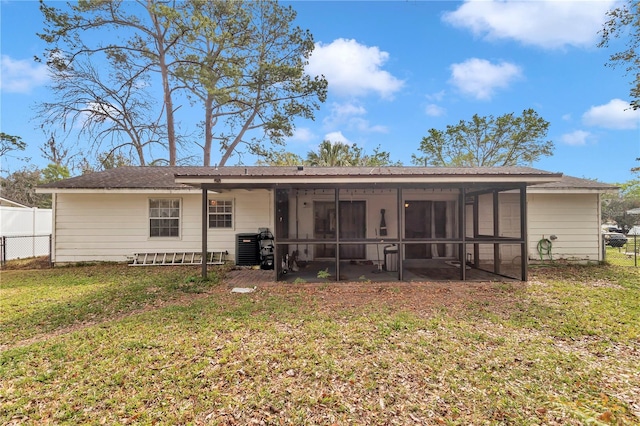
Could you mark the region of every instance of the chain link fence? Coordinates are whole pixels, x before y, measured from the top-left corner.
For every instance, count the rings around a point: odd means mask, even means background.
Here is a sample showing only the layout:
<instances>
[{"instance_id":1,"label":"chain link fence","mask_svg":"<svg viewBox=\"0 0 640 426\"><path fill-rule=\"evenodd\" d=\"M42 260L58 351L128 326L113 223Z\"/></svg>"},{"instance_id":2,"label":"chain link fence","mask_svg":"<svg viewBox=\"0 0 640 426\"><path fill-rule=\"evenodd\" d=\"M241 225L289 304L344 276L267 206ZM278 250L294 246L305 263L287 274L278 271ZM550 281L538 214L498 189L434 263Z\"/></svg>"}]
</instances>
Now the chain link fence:
<instances>
[{"instance_id":1,"label":"chain link fence","mask_svg":"<svg viewBox=\"0 0 640 426\"><path fill-rule=\"evenodd\" d=\"M604 253L606 262L622 266L633 266L637 267L640 266L640 235L627 235L624 243L613 243L603 239L605 251Z\"/></svg>"},{"instance_id":2,"label":"chain link fence","mask_svg":"<svg viewBox=\"0 0 640 426\"><path fill-rule=\"evenodd\" d=\"M45 235L21 236L0 236L0 262L3 267L9 260L26 259L47 256L51 267L51 234Z\"/></svg>"}]
</instances>

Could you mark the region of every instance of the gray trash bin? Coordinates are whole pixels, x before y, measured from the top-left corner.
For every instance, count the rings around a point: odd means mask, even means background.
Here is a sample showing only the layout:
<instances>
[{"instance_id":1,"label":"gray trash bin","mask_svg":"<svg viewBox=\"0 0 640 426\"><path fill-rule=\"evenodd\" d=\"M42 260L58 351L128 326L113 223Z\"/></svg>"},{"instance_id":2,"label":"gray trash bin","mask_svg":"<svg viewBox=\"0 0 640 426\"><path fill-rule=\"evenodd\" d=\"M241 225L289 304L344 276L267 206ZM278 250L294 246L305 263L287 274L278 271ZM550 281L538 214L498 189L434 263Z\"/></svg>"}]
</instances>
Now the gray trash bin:
<instances>
[{"instance_id":1,"label":"gray trash bin","mask_svg":"<svg viewBox=\"0 0 640 426\"><path fill-rule=\"evenodd\" d=\"M384 268L386 271L393 272L398 271L398 250L396 245L389 245L384 247L383 254L384 252Z\"/></svg>"}]
</instances>

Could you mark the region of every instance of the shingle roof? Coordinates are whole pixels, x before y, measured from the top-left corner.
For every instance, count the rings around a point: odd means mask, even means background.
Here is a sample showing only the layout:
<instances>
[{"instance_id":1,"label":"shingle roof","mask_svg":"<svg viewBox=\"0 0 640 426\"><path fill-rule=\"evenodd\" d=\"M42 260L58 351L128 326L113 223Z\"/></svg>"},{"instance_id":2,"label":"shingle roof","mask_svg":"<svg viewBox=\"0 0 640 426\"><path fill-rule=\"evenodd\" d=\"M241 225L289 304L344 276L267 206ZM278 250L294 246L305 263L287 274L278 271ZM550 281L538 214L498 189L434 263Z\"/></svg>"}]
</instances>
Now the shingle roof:
<instances>
[{"instance_id":1,"label":"shingle roof","mask_svg":"<svg viewBox=\"0 0 640 426\"><path fill-rule=\"evenodd\" d=\"M589 179L586 179L563 175L561 179L557 181L533 185L531 188L558 189L579 189L602 190L615 190L619 188L617 186Z\"/></svg>"},{"instance_id":2,"label":"shingle roof","mask_svg":"<svg viewBox=\"0 0 640 426\"><path fill-rule=\"evenodd\" d=\"M121 167L74 177L63 180L42 185L38 188L77 189L189 189L193 187L187 185L175 183L175 174L180 170L186 169L183 167L166 167Z\"/></svg>"},{"instance_id":3,"label":"shingle roof","mask_svg":"<svg viewBox=\"0 0 640 426\"><path fill-rule=\"evenodd\" d=\"M458 168L440 167L306 167L290 166L285 167L265 166L197 167L187 166L157 166L155 167L122 167L75 177L38 186L43 189L191 189L190 185L175 183L175 177L240 177L245 176L249 178L284 177L354 177L377 176L383 177L398 176L432 176L436 177L451 176L523 176L553 177L561 175L527 167L462 167Z\"/></svg>"},{"instance_id":4,"label":"shingle roof","mask_svg":"<svg viewBox=\"0 0 640 426\"><path fill-rule=\"evenodd\" d=\"M216 176L225 177L249 176L256 177L301 176L305 177L322 176L347 177L352 176L474 176L484 175L488 176L523 175L553 176L554 173L526 167L398 167L394 166L388 167L327 167L295 166L234 166L217 168L199 167L193 167L185 168L178 173L181 176L200 177L212 177Z\"/></svg>"}]
</instances>

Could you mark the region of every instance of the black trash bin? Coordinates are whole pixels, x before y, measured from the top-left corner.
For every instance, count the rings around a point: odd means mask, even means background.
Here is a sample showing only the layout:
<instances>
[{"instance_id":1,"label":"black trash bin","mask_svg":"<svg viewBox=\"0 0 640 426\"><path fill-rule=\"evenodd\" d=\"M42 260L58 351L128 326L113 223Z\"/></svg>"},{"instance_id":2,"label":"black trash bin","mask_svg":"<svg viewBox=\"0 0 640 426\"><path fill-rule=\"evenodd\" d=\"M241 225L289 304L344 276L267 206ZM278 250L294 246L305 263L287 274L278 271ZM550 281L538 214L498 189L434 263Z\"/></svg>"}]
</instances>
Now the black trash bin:
<instances>
[{"instance_id":1,"label":"black trash bin","mask_svg":"<svg viewBox=\"0 0 640 426\"><path fill-rule=\"evenodd\" d=\"M394 272L398 271L398 249L396 245L389 245L384 247L383 254L384 252L384 269L390 272Z\"/></svg>"}]
</instances>

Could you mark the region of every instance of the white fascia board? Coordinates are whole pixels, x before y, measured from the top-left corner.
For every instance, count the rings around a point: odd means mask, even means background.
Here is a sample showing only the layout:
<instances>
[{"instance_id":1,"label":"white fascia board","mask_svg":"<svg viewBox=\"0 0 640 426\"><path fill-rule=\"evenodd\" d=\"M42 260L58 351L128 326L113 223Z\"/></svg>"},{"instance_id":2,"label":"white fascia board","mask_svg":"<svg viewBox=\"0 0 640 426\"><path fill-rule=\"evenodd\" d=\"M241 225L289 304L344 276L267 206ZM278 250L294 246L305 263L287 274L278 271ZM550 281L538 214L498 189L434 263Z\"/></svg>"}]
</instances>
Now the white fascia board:
<instances>
[{"instance_id":1,"label":"white fascia board","mask_svg":"<svg viewBox=\"0 0 640 426\"><path fill-rule=\"evenodd\" d=\"M169 194L194 194L201 193L200 188L186 189L154 189L156 188L138 189L112 188L36 188L36 193L45 194L115 194L152 194L156 193Z\"/></svg>"},{"instance_id":2,"label":"white fascia board","mask_svg":"<svg viewBox=\"0 0 640 426\"><path fill-rule=\"evenodd\" d=\"M4 203L4 204L8 204L10 205L5 207L7 207L24 209L28 209L32 207L30 207L14 201L1 197L0 198L0 205Z\"/></svg>"},{"instance_id":3,"label":"white fascia board","mask_svg":"<svg viewBox=\"0 0 640 426\"><path fill-rule=\"evenodd\" d=\"M211 177L176 177L176 183L192 185L207 184L223 184L227 185L252 183L273 184L359 184L373 185L383 183L388 184L422 183L427 184L457 184L480 183L520 183L525 182L529 185L553 182L559 181L557 177L527 177L515 175L495 176L461 175L454 176L401 176L397 177L377 176L359 177L361 176L335 177L316 176L288 178L278 177L223 178Z\"/></svg>"},{"instance_id":4,"label":"white fascia board","mask_svg":"<svg viewBox=\"0 0 640 426\"><path fill-rule=\"evenodd\" d=\"M598 194L611 192L613 190L607 189L600 189L578 188L543 188L527 187L527 193L532 194Z\"/></svg>"}]
</instances>

